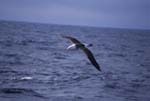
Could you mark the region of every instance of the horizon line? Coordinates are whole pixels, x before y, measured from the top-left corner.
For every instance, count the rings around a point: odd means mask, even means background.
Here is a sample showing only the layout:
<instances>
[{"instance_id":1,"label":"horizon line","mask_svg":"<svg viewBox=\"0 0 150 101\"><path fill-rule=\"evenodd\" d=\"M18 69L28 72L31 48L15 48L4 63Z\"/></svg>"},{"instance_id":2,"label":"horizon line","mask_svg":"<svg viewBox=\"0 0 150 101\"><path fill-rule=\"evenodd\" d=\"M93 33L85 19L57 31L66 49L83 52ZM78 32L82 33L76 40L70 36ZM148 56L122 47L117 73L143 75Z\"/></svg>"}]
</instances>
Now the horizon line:
<instances>
[{"instance_id":1,"label":"horizon line","mask_svg":"<svg viewBox=\"0 0 150 101\"><path fill-rule=\"evenodd\" d=\"M64 24L58 23L44 22L33 21L19 20L12 20L4 19L0 19L0 21L4 21L8 22L6 21L11 22L18 22L29 23L42 24L48 24L55 25L64 26L68 26L81 27L87 27L98 28L102 28L115 29L122 29L135 30L149 30L150 32L150 29L146 28L136 28L122 27L115 27L103 26L99 26L89 25L85 25L71 24Z\"/></svg>"}]
</instances>

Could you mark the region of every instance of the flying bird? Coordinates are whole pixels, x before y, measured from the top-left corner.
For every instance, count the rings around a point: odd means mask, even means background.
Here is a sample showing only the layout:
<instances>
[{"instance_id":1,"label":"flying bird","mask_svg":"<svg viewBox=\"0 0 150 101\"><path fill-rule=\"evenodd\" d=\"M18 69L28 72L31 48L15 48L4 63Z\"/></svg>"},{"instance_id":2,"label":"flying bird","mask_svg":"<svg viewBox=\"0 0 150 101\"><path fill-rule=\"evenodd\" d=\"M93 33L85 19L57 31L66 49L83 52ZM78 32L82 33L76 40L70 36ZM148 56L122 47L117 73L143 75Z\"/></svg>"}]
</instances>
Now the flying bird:
<instances>
[{"instance_id":1,"label":"flying bird","mask_svg":"<svg viewBox=\"0 0 150 101\"><path fill-rule=\"evenodd\" d=\"M90 61L96 68L97 70L101 71L100 67L93 55L91 51L86 47L88 46L92 46L92 44L84 44L79 41L75 38L69 36L65 36L63 35L62 37L70 40L73 44L67 47L69 48L66 49L69 49L73 47L78 48L76 49L81 49L86 55L87 57Z\"/></svg>"}]
</instances>

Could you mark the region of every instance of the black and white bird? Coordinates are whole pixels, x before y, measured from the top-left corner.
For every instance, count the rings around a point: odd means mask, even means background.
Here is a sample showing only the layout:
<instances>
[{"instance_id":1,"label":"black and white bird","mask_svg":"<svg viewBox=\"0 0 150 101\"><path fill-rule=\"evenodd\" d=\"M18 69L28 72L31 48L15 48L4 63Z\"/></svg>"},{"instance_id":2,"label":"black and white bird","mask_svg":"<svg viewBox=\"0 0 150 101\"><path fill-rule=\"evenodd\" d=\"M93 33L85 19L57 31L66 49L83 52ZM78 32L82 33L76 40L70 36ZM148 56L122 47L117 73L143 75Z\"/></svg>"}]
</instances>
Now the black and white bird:
<instances>
[{"instance_id":1,"label":"black and white bird","mask_svg":"<svg viewBox=\"0 0 150 101\"><path fill-rule=\"evenodd\" d=\"M75 38L68 36L66 36L62 35L62 37L70 40L73 44L67 47L69 48L66 49L69 49L73 47L75 47L75 48L83 50L83 51L86 55L87 57L94 66L95 66L97 70L101 71L100 67L93 55L91 51L86 47L91 46L93 45L91 44L84 44L79 41Z\"/></svg>"}]
</instances>

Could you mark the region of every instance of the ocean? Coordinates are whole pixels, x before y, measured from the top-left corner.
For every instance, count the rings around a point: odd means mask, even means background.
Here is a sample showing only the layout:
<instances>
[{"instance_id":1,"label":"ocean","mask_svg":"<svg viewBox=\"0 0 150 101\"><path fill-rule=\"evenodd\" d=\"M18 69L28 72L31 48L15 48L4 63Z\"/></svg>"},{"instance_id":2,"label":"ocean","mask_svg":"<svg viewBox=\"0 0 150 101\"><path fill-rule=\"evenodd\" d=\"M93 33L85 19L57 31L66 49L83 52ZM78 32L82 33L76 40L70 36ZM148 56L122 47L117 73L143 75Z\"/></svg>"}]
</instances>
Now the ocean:
<instances>
[{"instance_id":1,"label":"ocean","mask_svg":"<svg viewBox=\"0 0 150 101\"><path fill-rule=\"evenodd\" d=\"M42 101L150 101L150 30L106 28L77 26L62 25L50 24L32 23L26 22L4 21L1 20L0 23L0 101L35 101L33 100ZM100 66L102 71L98 71L90 62L82 51L78 50L65 50L71 44L69 40L62 38L61 35L66 35L74 37L84 43L93 44L93 46L89 48L92 52Z\"/></svg>"}]
</instances>

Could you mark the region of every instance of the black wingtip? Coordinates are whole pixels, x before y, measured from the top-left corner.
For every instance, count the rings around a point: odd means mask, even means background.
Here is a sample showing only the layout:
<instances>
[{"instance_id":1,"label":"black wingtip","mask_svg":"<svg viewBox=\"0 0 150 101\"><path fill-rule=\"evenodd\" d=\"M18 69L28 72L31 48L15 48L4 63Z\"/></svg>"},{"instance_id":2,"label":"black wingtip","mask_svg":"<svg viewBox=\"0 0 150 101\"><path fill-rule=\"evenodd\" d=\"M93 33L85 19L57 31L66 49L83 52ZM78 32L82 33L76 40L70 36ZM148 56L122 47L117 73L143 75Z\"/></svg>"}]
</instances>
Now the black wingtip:
<instances>
[{"instance_id":1,"label":"black wingtip","mask_svg":"<svg viewBox=\"0 0 150 101\"><path fill-rule=\"evenodd\" d=\"M99 69L100 72L103 70Z\"/></svg>"},{"instance_id":2,"label":"black wingtip","mask_svg":"<svg viewBox=\"0 0 150 101\"><path fill-rule=\"evenodd\" d=\"M101 72L102 71L99 67L97 70Z\"/></svg>"}]
</instances>

